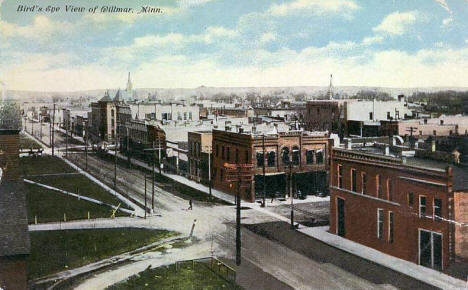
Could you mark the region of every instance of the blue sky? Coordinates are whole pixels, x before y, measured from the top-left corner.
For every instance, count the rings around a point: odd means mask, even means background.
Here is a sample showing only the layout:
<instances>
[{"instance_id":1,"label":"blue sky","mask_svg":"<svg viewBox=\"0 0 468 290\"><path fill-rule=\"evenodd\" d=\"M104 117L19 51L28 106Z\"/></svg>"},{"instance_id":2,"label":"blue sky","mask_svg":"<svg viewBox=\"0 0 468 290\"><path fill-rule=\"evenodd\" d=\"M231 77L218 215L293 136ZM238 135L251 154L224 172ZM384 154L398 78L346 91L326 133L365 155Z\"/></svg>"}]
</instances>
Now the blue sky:
<instances>
[{"instance_id":1,"label":"blue sky","mask_svg":"<svg viewBox=\"0 0 468 290\"><path fill-rule=\"evenodd\" d=\"M468 86L468 0L362 0L296 0L282 1L260 0L192 0L170 1L140 0L135 1L103 0L99 1L23 0L22 5L60 6L62 11L55 13L17 13L18 0L0 0L0 77L11 89L34 90L57 90L64 91L124 87L126 80L126 72L131 70L136 87L252 86L327 85L329 76L333 72L335 85L380 86L393 87ZM113 5L121 7L133 7L137 13L142 5L161 7L163 14L63 13L65 2L88 8L96 6Z\"/></svg>"}]
</instances>

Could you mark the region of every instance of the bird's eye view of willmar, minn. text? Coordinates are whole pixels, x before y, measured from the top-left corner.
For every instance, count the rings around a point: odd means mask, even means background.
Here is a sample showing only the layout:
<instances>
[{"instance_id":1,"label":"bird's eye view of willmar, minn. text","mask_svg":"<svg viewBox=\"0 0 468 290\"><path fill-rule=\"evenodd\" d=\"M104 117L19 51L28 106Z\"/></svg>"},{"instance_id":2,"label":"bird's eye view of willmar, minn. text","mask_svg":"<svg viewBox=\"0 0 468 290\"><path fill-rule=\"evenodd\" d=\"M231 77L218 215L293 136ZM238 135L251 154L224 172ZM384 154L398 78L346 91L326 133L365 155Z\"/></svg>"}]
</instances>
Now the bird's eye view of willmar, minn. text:
<instances>
[{"instance_id":1,"label":"bird's eye view of willmar, minn. text","mask_svg":"<svg viewBox=\"0 0 468 290\"><path fill-rule=\"evenodd\" d=\"M0 290L48 289L112 290L143 289L181 290L400 289L468 289L468 0L25 0L0 0Z\"/></svg>"}]
</instances>

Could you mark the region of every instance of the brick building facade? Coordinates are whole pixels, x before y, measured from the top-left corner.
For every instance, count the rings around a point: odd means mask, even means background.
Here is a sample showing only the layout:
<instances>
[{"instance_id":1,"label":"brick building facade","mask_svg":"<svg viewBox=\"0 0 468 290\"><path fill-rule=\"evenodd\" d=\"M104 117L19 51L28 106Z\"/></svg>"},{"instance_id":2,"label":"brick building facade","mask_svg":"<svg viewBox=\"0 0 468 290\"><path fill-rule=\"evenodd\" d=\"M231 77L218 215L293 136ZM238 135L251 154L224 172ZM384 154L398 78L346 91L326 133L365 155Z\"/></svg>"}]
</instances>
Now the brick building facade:
<instances>
[{"instance_id":1,"label":"brick building facade","mask_svg":"<svg viewBox=\"0 0 468 290\"><path fill-rule=\"evenodd\" d=\"M380 150L374 147L368 148L333 148L331 156L330 181L330 232L405 260L440 270L445 270L449 264L460 258L466 258L467 241L457 222L466 221L467 199L466 172L463 168L448 167L446 163L418 159L413 157L399 157L391 153L388 149Z\"/></svg>"},{"instance_id":2,"label":"brick building facade","mask_svg":"<svg viewBox=\"0 0 468 290\"><path fill-rule=\"evenodd\" d=\"M211 162L212 146L212 131L196 131L194 132L188 132L188 156L189 178L194 180L198 182L208 182L209 178L209 169L208 162Z\"/></svg>"},{"instance_id":3,"label":"brick building facade","mask_svg":"<svg viewBox=\"0 0 468 290\"><path fill-rule=\"evenodd\" d=\"M236 183L227 181L226 176L225 163L244 163L253 164L252 181L249 187L242 190L241 198L247 201L254 202L256 198L260 198L263 194L263 164L265 164L267 191L267 196L278 195L284 196L288 194L289 170L289 163L291 162L291 168L293 187L293 192L300 190L306 193L310 193L314 190L319 191L325 191L329 144L328 134L321 132L295 131L270 133L251 132L243 132L241 127L235 132L228 130L213 130L213 167L212 178L214 188L230 193L235 195L237 188Z\"/></svg>"}]
</instances>

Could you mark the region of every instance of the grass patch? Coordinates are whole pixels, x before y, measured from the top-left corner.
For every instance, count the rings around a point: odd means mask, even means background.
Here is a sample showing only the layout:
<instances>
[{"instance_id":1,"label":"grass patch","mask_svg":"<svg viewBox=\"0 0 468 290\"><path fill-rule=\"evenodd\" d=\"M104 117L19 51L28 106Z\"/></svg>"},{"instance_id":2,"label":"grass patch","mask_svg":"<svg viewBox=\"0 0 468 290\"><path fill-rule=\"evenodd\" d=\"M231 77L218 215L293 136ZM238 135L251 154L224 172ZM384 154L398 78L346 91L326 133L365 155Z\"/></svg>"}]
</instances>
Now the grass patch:
<instances>
[{"instance_id":1,"label":"grass patch","mask_svg":"<svg viewBox=\"0 0 468 290\"><path fill-rule=\"evenodd\" d=\"M88 201L82 200L60 193L35 185L25 183L28 218L28 222L31 224L35 222L35 216L37 216L37 222L40 223L63 221L65 212L67 221L73 220L88 219L88 210L91 218L110 218L112 211L110 207L93 203ZM115 216L129 216L129 214L121 211L117 211Z\"/></svg>"},{"instance_id":2,"label":"grass patch","mask_svg":"<svg viewBox=\"0 0 468 290\"><path fill-rule=\"evenodd\" d=\"M120 202L122 207L129 208L123 202L104 189L100 186L89 179L83 175L64 175L59 177L55 176L39 176L31 177L30 179L37 182L51 186L74 193L96 199L103 202L117 206Z\"/></svg>"},{"instance_id":3,"label":"grass patch","mask_svg":"<svg viewBox=\"0 0 468 290\"><path fill-rule=\"evenodd\" d=\"M27 260L28 266L28 278L29 280L68 269L79 267L109 257L133 250L148 244L177 235L175 232L160 230L152 230L142 229L126 228L124 229L105 229L83 230L45 231L30 233L31 243L31 253Z\"/></svg>"},{"instance_id":4,"label":"grass patch","mask_svg":"<svg viewBox=\"0 0 468 290\"><path fill-rule=\"evenodd\" d=\"M59 158L58 157L45 155L46 156L24 157L20 157L20 167L24 176L30 175L45 174L64 173L77 172L73 168Z\"/></svg>"},{"instance_id":5,"label":"grass patch","mask_svg":"<svg viewBox=\"0 0 468 290\"><path fill-rule=\"evenodd\" d=\"M22 149L38 149L43 148L37 142L28 136L22 133L20 135L19 142L20 140L19 148Z\"/></svg>"},{"instance_id":6,"label":"grass patch","mask_svg":"<svg viewBox=\"0 0 468 290\"><path fill-rule=\"evenodd\" d=\"M175 264L174 264L153 269L148 269L130 278L124 282L118 283L107 288L109 290L139 289L160 289L162 290L177 289L243 289L239 286L228 282L210 270L207 266L197 262L192 269L192 262L187 262L185 263L179 263L179 268L176 270Z\"/></svg>"}]
</instances>

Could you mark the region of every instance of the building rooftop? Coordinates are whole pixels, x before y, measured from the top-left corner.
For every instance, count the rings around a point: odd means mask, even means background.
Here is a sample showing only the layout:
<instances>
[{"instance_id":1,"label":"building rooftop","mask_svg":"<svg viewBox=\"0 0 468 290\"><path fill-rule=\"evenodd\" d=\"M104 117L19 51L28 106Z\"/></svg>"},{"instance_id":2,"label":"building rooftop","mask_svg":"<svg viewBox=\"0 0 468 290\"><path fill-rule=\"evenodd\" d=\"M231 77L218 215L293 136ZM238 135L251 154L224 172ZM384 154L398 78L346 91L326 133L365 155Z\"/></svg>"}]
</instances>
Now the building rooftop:
<instances>
[{"instance_id":1,"label":"building rooftop","mask_svg":"<svg viewBox=\"0 0 468 290\"><path fill-rule=\"evenodd\" d=\"M9 256L30 254L30 243L28 229L28 224L26 212L26 200L23 182L11 181L1 181L0 186L0 256Z\"/></svg>"}]
</instances>

